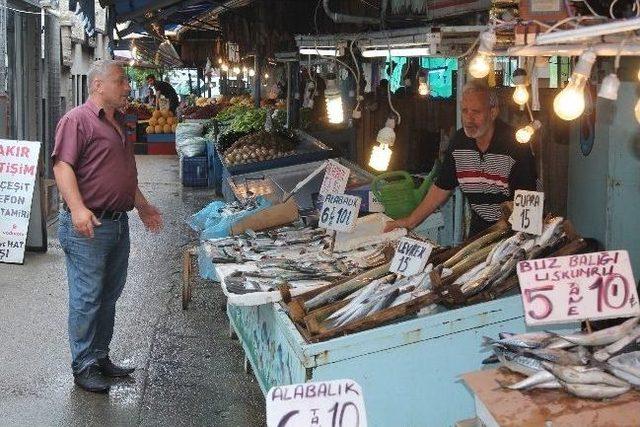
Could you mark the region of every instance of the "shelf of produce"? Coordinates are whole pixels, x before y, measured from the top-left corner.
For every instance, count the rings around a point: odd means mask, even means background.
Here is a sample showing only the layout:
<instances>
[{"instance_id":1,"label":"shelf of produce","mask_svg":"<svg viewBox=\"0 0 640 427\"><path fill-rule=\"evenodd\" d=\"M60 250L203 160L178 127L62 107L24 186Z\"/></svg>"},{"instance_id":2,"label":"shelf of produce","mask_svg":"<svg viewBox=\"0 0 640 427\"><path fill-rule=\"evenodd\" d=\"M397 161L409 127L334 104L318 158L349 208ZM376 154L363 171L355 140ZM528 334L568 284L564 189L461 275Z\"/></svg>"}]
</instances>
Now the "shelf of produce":
<instances>
[{"instance_id":1,"label":"shelf of produce","mask_svg":"<svg viewBox=\"0 0 640 427\"><path fill-rule=\"evenodd\" d=\"M227 176L236 175L281 167L294 165L332 158L337 156L337 153L325 144L302 131L296 130L295 133L300 141L295 153L291 155L269 160L235 165L229 165L223 159L222 162L223 168ZM218 152L219 158L224 159L223 154Z\"/></svg>"},{"instance_id":2,"label":"shelf of produce","mask_svg":"<svg viewBox=\"0 0 640 427\"><path fill-rule=\"evenodd\" d=\"M501 331L526 332L520 295L512 295L488 302L421 317L413 317L403 321L318 343L307 343L279 303L250 307L227 305L227 312L231 325L238 337L264 395L272 386L305 382L349 378L359 383L363 389L370 426L402 425L415 426L427 424L437 426L453 425L457 420L474 415L474 401L459 378L460 374L481 368L481 361L491 354L480 350L483 336L496 336Z\"/></svg>"}]
</instances>

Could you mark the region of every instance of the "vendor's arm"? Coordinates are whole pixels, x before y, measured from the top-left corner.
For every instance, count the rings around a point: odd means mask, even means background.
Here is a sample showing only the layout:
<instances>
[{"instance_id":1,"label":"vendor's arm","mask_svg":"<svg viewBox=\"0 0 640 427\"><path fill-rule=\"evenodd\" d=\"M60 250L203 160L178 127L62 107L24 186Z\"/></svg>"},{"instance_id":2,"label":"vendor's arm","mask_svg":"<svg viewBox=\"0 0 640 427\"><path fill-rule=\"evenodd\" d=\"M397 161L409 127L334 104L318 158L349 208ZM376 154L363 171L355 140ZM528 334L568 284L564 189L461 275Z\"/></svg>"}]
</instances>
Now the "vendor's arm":
<instances>
[{"instance_id":1,"label":"vendor's arm","mask_svg":"<svg viewBox=\"0 0 640 427\"><path fill-rule=\"evenodd\" d=\"M163 222L161 213L154 205L150 204L139 188L137 186L135 197L135 207L137 210L140 218L147 229L153 232L159 232L163 226Z\"/></svg>"},{"instance_id":2,"label":"vendor's arm","mask_svg":"<svg viewBox=\"0 0 640 427\"><path fill-rule=\"evenodd\" d=\"M442 189L434 184L431 187L427 195L411 214L407 217L388 222L385 227L384 232L388 232L398 228L405 228L409 229L414 228L421 223L449 198L451 191Z\"/></svg>"}]
</instances>

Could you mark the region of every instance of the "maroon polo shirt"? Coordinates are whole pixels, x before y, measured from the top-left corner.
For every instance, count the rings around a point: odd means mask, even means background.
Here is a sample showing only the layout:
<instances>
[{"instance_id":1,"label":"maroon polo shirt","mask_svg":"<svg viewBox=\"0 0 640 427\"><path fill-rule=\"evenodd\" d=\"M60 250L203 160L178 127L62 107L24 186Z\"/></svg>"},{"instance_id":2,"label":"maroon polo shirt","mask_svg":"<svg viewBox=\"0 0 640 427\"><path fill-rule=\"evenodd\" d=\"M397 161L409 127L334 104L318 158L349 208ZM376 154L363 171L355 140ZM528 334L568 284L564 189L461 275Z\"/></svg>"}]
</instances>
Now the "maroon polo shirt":
<instances>
[{"instance_id":1,"label":"maroon polo shirt","mask_svg":"<svg viewBox=\"0 0 640 427\"><path fill-rule=\"evenodd\" d=\"M126 141L124 119L121 113L116 112L115 117L121 128L121 135L105 117L105 111L89 100L86 103L73 109L64 115L57 125L54 150L51 158L67 163L73 167L78 183L80 193L86 207L93 210L129 211L133 209L137 185L137 171L132 143Z\"/></svg>"}]
</instances>

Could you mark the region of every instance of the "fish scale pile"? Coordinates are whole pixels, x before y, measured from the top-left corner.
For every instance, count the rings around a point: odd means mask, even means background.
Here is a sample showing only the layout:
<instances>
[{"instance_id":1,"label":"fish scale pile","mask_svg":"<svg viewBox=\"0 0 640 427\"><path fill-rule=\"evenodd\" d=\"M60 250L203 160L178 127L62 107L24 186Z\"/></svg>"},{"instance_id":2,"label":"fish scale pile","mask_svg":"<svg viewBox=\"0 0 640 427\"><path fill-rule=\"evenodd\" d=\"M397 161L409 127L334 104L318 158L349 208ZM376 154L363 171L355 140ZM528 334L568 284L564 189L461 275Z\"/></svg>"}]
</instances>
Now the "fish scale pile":
<instances>
[{"instance_id":1,"label":"fish scale pile","mask_svg":"<svg viewBox=\"0 0 640 427\"><path fill-rule=\"evenodd\" d=\"M512 390L549 389L563 389L574 396L591 399L604 399L616 397L627 392L633 388L640 389L640 317L636 317L616 326L590 333L581 332L567 335L561 335L550 332L541 332L518 334L501 333L499 339L485 337L484 345L491 347L495 354L484 362L498 361L509 370L528 376L524 380L511 384L500 384Z\"/></svg>"},{"instance_id":2,"label":"fish scale pile","mask_svg":"<svg viewBox=\"0 0 640 427\"><path fill-rule=\"evenodd\" d=\"M331 238L324 230L307 227L288 226L264 232L248 230L241 235L207 240L203 245L204 250L209 259L215 264L231 263L236 264L255 263L257 271L236 271L225 278L227 290L237 294L243 294L274 289L283 282L313 280L318 281L329 281L363 271L383 263L385 259L384 251L385 243L344 252L328 253Z\"/></svg>"}]
</instances>

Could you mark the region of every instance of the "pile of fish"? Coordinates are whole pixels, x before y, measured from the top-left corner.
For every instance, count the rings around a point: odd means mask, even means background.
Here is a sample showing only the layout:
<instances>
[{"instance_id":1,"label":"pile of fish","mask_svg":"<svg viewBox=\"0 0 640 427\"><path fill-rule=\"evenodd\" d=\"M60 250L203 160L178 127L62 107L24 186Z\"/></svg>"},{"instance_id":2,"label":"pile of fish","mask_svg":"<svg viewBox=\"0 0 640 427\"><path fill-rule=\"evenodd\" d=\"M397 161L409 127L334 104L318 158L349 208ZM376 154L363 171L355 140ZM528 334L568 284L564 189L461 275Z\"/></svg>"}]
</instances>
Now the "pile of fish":
<instances>
[{"instance_id":1,"label":"pile of fish","mask_svg":"<svg viewBox=\"0 0 640 427\"><path fill-rule=\"evenodd\" d=\"M578 397L592 399L603 399L616 397L627 392L632 388L640 389L640 317L636 317L616 326L590 333L581 332L567 335L561 335L550 332L541 332L518 334L501 333L498 340L485 337L484 345L490 346L495 354L484 363L499 362L510 370L527 376L527 378L514 384L501 384L507 388L513 390L548 389L564 389L569 393Z\"/></svg>"},{"instance_id":2,"label":"pile of fish","mask_svg":"<svg viewBox=\"0 0 640 427\"><path fill-rule=\"evenodd\" d=\"M539 236L519 232L509 237L510 229L494 231L483 236L464 247L453 256L435 269L452 276L453 282L465 296L471 296L501 284L514 274L518 261L536 258L543 256L561 243L565 236L562 217L554 217L544 224L543 233Z\"/></svg>"},{"instance_id":3,"label":"pile of fish","mask_svg":"<svg viewBox=\"0 0 640 427\"><path fill-rule=\"evenodd\" d=\"M330 237L325 230L306 227L287 226L264 232L247 231L241 235L209 240L203 243L203 248L208 258L215 264L231 263L236 264L252 263L256 268L251 271L237 271L225 278L225 283L228 291L239 294L276 289L282 282L301 281L316 281L325 282L355 274L379 265L385 261L384 244L372 246L346 252L329 253Z\"/></svg>"}]
</instances>

